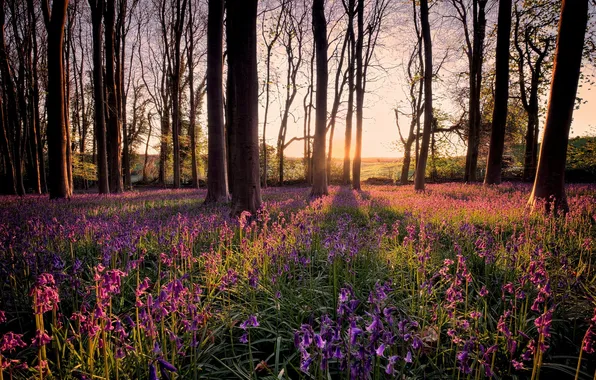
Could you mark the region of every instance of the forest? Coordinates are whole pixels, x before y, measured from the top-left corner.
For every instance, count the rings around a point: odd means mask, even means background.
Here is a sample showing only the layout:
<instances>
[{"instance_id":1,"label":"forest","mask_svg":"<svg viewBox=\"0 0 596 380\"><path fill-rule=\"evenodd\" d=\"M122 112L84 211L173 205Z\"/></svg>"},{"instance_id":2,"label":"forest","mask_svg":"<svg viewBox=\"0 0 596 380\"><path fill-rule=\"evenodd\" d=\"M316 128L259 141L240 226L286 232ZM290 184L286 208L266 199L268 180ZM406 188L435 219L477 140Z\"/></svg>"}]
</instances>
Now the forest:
<instances>
[{"instance_id":1,"label":"forest","mask_svg":"<svg viewBox=\"0 0 596 380\"><path fill-rule=\"evenodd\" d=\"M596 80L596 0L0 0L0 380L11 379L449 379L596 379L596 269L592 264L596 243L596 143L593 87Z\"/></svg>"}]
</instances>

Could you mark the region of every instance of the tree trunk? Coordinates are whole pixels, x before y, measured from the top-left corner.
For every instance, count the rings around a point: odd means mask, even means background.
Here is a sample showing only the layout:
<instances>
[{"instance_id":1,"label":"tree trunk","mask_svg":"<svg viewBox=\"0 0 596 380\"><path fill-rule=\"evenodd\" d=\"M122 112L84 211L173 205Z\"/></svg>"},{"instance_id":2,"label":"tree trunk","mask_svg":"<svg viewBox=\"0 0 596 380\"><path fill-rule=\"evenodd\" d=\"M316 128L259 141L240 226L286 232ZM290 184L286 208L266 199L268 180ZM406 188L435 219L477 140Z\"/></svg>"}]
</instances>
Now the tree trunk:
<instances>
[{"instance_id":1,"label":"tree trunk","mask_svg":"<svg viewBox=\"0 0 596 380\"><path fill-rule=\"evenodd\" d=\"M357 14L358 34L355 53L356 57L356 131L356 145L353 166L353 175L352 186L356 191L361 189L360 177L361 173L361 161L362 139L363 117L364 90L363 75L363 51L364 29L364 0L358 0L357 7Z\"/></svg>"},{"instance_id":2,"label":"tree trunk","mask_svg":"<svg viewBox=\"0 0 596 380\"><path fill-rule=\"evenodd\" d=\"M102 23L104 8L104 2L101 0L89 0L92 16L93 42L93 79L94 101L94 109L95 115L94 126L95 138L97 146L97 160L98 188L99 194L109 194L108 169L107 149L106 140L106 129L104 105L103 58L103 36Z\"/></svg>"},{"instance_id":3,"label":"tree trunk","mask_svg":"<svg viewBox=\"0 0 596 380\"><path fill-rule=\"evenodd\" d=\"M422 139L420 148L419 159L416 169L415 180L415 190L422 191L425 189L425 176L433 118L433 114L432 103L433 99L432 94L432 76L433 72L432 53L432 46L429 19L428 0L420 0L421 23L421 27L424 45L424 56L425 60L424 67L424 94L425 98L424 111L424 122Z\"/></svg>"},{"instance_id":4,"label":"tree trunk","mask_svg":"<svg viewBox=\"0 0 596 380\"><path fill-rule=\"evenodd\" d=\"M228 37L227 42L229 62L228 69L232 77L231 84L232 99L228 99L227 107L233 110L230 114L229 127L231 135L231 160L233 185L232 190L232 215L238 216L246 210L254 216L261 205L258 126L258 89L256 32L257 0L226 0Z\"/></svg>"},{"instance_id":5,"label":"tree trunk","mask_svg":"<svg viewBox=\"0 0 596 380\"><path fill-rule=\"evenodd\" d=\"M224 0L209 0L209 6L207 44L207 89L208 135L208 149L207 192L206 203L226 202L229 198L228 187L228 179L226 165L226 146L224 126L223 91L223 34Z\"/></svg>"},{"instance_id":6,"label":"tree trunk","mask_svg":"<svg viewBox=\"0 0 596 380\"><path fill-rule=\"evenodd\" d=\"M356 45L354 29L355 0L349 0L348 5L348 27L347 32L349 36L348 57L349 61L348 66L348 97L346 121L345 138L344 152L343 173L342 183L346 185L350 184L351 154L352 131L353 125L354 102L355 80L355 56Z\"/></svg>"},{"instance_id":7,"label":"tree trunk","mask_svg":"<svg viewBox=\"0 0 596 380\"><path fill-rule=\"evenodd\" d=\"M115 50L114 46L115 36L115 0L107 0L106 4L105 21L105 52L106 50L105 84L107 95L107 113L108 117L106 130L109 173L110 192L114 193L122 193L123 189L121 157L121 128L116 83Z\"/></svg>"},{"instance_id":8,"label":"tree trunk","mask_svg":"<svg viewBox=\"0 0 596 380\"><path fill-rule=\"evenodd\" d=\"M48 3L44 0L42 4L48 36L47 62L48 78L47 115L47 131L49 166L49 189L50 199L65 198L70 198L71 192L68 175L67 160L67 135L70 132L66 129L64 73L63 58L64 31L68 4L69 0L54 0L52 4L51 15Z\"/></svg>"},{"instance_id":9,"label":"tree trunk","mask_svg":"<svg viewBox=\"0 0 596 380\"><path fill-rule=\"evenodd\" d=\"M564 176L570 127L576 98L581 66L583 48L588 15L588 0L563 0L559 24L557 42L544 135L541 147L536 177L529 202L535 209L540 200L545 202L547 213L554 206L554 212L565 213L568 209L565 191Z\"/></svg>"},{"instance_id":10,"label":"tree trunk","mask_svg":"<svg viewBox=\"0 0 596 380\"><path fill-rule=\"evenodd\" d=\"M485 7L488 0L473 0L473 45L471 54L469 79L470 85L469 120L469 128L468 143L466 159L466 168L464 178L464 182L474 182L478 179L476 175L480 141L481 116L480 109L480 100L482 77L482 71L484 40L485 36L486 20Z\"/></svg>"},{"instance_id":11,"label":"tree trunk","mask_svg":"<svg viewBox=\"0 0 596 380\"><path fill-rule=\"evenodd\" d=\"M176 13L174 23L174 54L173 58L174 64L172 70L171 82L172 88L172 117L173 149L173 164L174 188L181 188L181 165L180 142L181 120L180 93L181 50L181 40L184 22L184 17L186 10L186 0L176 0L175 5Z\"/></svg>"},{"instance_id":12,"label":"tree trunk","mask_svg":"<svg viewBox=\"0 0 596 380\"><path fill-rule=\"evenodd\" d=\"M495 95L491 137L484 185L497 185L501 183L501 171L504 147L505 133L507 120L508 102L509 78L509 55L511 23L511 16L512 0L500 0L499 5L498 26L497 37L496 62Z\"/></svg>"},{"instance_id":13,"label":"tree trunk","mask_svg":"<svg viewBox=\"0 0 596 380\"><path fill-rule=\"evenodd\" d=\"M404 185L408 184L409 172L411 164L411 150L412 144L414 141L414 139L409 139L406 144L404 148L404 155L402 169L400 177L400 184Z\"/></svg>"},{"instance_id":14,"label":"tree trunk","mask_svg":"<svg viewBox=\"0 0 596 380\"><path fill-rule=\"evenodd\" d=\"M5 187L5 193L11 195L16 194L14 165L9 145L8 136L4 115L2 100L2 98L0 95L0 150L4 163L5 168L5 172L7 183Z\"/></svg>"},{"instance_id":15,"label":"tree trunk","mask_svg":"<svg viewBox=\"0 0 596 380\"><path fill-rule=\"evenodd\" d=\"M327 36L327 28L325 16L324 0L314 0L312 8L313 26L316 55L316 74L317 78L316 91L316 101L315 132L313 150L313 183L311 192L311 196L318 197L328 194L327 184L326 161L325 153L326 147L327 96L328 78L328 66L327 51L328 47Z\"/></svg>"}]
</instances>

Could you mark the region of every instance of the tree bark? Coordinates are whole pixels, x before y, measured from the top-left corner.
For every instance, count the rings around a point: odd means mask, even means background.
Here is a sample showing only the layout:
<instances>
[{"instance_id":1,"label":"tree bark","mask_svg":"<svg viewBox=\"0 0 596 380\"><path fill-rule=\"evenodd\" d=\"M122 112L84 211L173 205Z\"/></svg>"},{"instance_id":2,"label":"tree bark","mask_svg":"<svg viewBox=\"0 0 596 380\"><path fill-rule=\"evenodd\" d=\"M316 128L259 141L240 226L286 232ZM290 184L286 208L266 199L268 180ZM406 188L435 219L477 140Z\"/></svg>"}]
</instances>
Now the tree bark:
<instances>
[{"instance_id":1,"label":"tree bark","mask_svg":"<svg viewBox=\"0 0 596 380\"><path fill-rule=\"evenodd\" d=\"M425 189L425 176L433 118L433 114L432 103L433 99L432 94L432 76L433 72L432 53L432 46L429 19L428 0L420 0L421 24L421 28L424 45L424 56L425 60L424 67L424 94L425 98L424 115L424 122L422 139L420 148L419 159L416 169L415 180L415 190L422 191Z\"/></svg>"},{"instance_id":2,"label":"tree bark","mask_svg":"<svg viewBox=\"0 0 596 380\"><path fill-rule=\"evenodd\" d=\"M115 50L114 46L115 36L115 0L107 0L105 12L105 49L106 53L105 58L106 63L105 72L105 84L107 95L107 124L106 131L109 174L110 191L117 194L123 192L122 170L121 157L121 127L116 83Z\"/></svg>"},{"instance_id":3,"label":"tree bark","mask_svg":"<svg viewBox=\"0 0 596 380\"><path fill-rule=\"evenodd\" d=\"M588 0L563 0L559 25L553 73L551 82L549 102L543 139L540 152L536 177L529 202L535 209L540 200L545 202L546 210L565 213L568 209L565 191L564 177L568 142L580 74L583 48L588 15Z\"/></svg>"},{"instance_id":4,"label":"tree bark","mask_svg":"<svg viewBox=\"0 0 596 380\"><path fill-rule=\"evenodd\" d=\"M472 51L467 54L470 54L470 67L469 79L470 87L469 116L469 126L468 143L466 159L466 168L464 178L464 182L475 182L477 179L477 168L480 140L481 117L480 108L480 101L482 77L482 69L484 44L486 24L486 16L485 9L487 0L473 0L473 42Z\"/></svg>"},{"instance_id":5,"label":"tree bark","mask_svg":"<svg viewBox=\"0 0 596 380\"><path fill-rule=\"evenodd\" d=\"M327 183L326 160L325 154L326 148L327 97L328 77L328 66L327 51L328 47L327 36L327 28L325 16L324 0L314 0L312 8L313 26L316 55L316 74L317 78L316 91L316 99L315 132L313 150L313 183L311 191L311 196L318 197L328 194Z\"/></svg>"},{"instance_id":6,"label":"tree bark","mask_svg":"<svg viewBox=\"0 0 596 380\"><path fill-rule=\"evenodd\" d=\"M353 165L352 182L353 189L357 190L361 189L360 177L361 173L361 162L362 140L363 116L364 95L363 60L364 24L364 0L358 0L357 7L357 21L358 27L357 32L358 34L355 53L356 57L356 145Z\"/></svg>"},{"instance_id":7,"label":"tree bark","mask_svg":"<svg viewBox=\"0 0 596 380\"><path fill-rule=\"evenodd\" d=\"M348 20L347 33L349 37L348 52L348 96L346 120L345 138L344 147L343 176L342 181L344 185L350 185L351 153L353 121L355 81L355 57L356 43L354 30L355 0L349 0L347 12L348 14Z\"/></svg>"},{"instance_id":8,"label":"tree bark","mask_svg":"<svg viewBox=\"0 0 596 380\"><path fill-rule=\"evenodd\" d=\"M174 45L173 64L171 76L172 94L172 117L173 149L173 164L174 188L181 188L181 166L180 143L181 120L180 93L181 50L181 40L184 23L184 17L186 10L186 0L176 0L175 5L176 12L173 26L174 30Z\"/></svg>"},{"instance_id":9,"label":"tree bark","mask_svg":"<svg viewBox=\"0 0 596 380\"><path fill-rule=\"evenodd\" d=\"M104 105L103 58L103 30L102 23L104 8L104 0L89 0L92 17L93 47L93 79L94 101L94 109L95 115L94 126L95 138L97 146L97 160L98 188L99 194L109 194L108 169L107 149L106 140L106 129Z\"/></svg>"},{"instance_id":10,"label":"tree bark","mask_svg":"<svg viewBox=\"0 0 596 380\"><path fill-rule=\"evenodd\" d=\"M238 216L246 210L254 216L261 205L261 193L260 182L258 124L258 91L256 26L257 10L257 0L226 0L228 37L227 42L229 62L228 69L232 78L231 85L232 99L228 99L228 107L234 111L230 113L231 118L228 122L231 143L232 189L232 215Z\"/></svg>"},{"instance_id":11,"label":"tree bark","mask_svg":"<svg viewBox=\"0 0 596 380\"><path fill-rule=\"evenodd\" d=\"M509 80L509 53L511 22L511 16L512 0L500 0L499 5L496 58L495 96L493 114L491 137L484 185L497 185L501 183L501 170L504 147L505 133L507 120Z\"/></svg>"},{"instance_id":12,"label":"tree bark","mask_svg":"<svg viewBox=\"0 0 596 380\"><path fill-rule=\"evenodd\" d=\"M223 91L223 34L224 0L210 0L209 4L207 44L207 95L208 129L208 149L207 192L206 203L227 202L229 198L228 187L228 181L226 165L226 146L224 126Z\"/></svg>"},{"instance_id":13,"label":"tree bark","mask_svg":"<svg viewBox=\"0 0 596 380\"><path fill-rule=\"evenodd\" d=\"M48 77L47 115L48 122L47 127L48 152L49 160L49 191L50 199L65 198L71 198L71 188L69 183L67 163L67 136L69 132L66 128L64 75L63 56L64 33L68 4L69 0L53 0L51 11L47 0L42 0L42 6L48 37L47 61Z\"/></svg>"}]
</instances>

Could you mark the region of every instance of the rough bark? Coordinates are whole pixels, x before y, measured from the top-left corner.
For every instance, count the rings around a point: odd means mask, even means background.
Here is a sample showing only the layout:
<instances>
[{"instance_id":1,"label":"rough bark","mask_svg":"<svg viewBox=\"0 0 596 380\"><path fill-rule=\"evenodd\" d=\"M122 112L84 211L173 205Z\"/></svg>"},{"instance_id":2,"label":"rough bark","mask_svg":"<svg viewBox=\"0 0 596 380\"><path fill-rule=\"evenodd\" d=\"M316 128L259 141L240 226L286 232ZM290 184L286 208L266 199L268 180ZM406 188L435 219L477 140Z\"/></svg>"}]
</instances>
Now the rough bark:
<instances>
[{"instance_id":1,"label":"rough bark","mask_svg":"<svg viewBox=\"0 0 596 380\"><path fill-rule=\"evenodd\" d=\"M246 210L254 216L261 205L260 171L259 162L258 114L257 40L256 35L257 0L226 0L228 38L227 42L229 62L228 69L232 78L230 91L233 95L226 106L233 110L229 122L231 144L232 188L232 215L238 216Z\"/></svg>"},{"instance_id":2,"label":"rough bark","mask_svg":"<svg viewBox=\"0 0 596 380\"><path fill-rule=\"evenodd\" d=\"M226 165L226 146L224 125L223 92L223 34L224 0L209 0L209 7L207 41L207 95L208 129L208 157L207 180L207 192L206 203L226 202L229 198L228 187L228 179Z\"/></svg>"},{"instance_id":3,"label":"rough bark","mask_svg":"<svg viewBox=\"0 0 596 380\"><path fill-rule=\"evenodd\" d=\"M565 191L564 176L568 142L580 74L583 48L588 15L588 0L563 0L559 24L553 72L545 127L536 176L529 202L534 209L540 201L544 201L547 211L561 212L565 213L568 209Z\"/></svg>"},{"instance_id":4,"label":"rough bark","mask_svg":"<svg viewBox=\"0 0 596 380\"><path fill-rule=\"evenodd\" d=\"M69 0L53 0L51 11L47 0L42 0L42 6L47 32L47 40L48 44L47 55L48 82L47 111L47 132L49 167L49 191L50 199L65 198L71 198L71 188L69 183L67 163L67 136L69 132L66 128L64 75L63 56L64 33L68 4Z\"/></svg>"},{"instance_id":5,"label":"rough bark","mask_svg":"<svg viewBox=\"0 0 596 380\"><path fill-rule=\"evenodd\" d=\"M327 36L327 29L325 15L324 0L314 0L312 8L313 27L316 55L316 99L315 132L313 148L313 182L311 192L311 196L318 197L328 194L327 183L326 160L325 156L326 144L327 97L328 77L328 66L327 51L328 47Z\"/></svg>"},{"instance_id":6,"label":"rough bark","mask_svg":"<svg viewBox=\"0 0 596 380\"><path fill-rule=\"evenodd\" d=\"M466 165L464 179L465 182L475 182L477 179L477 168L480 140L481 117L480 104L480 100L482 77L482 65L484 57L484 44L486 24L486 17L485 8L488 0L473 0L473 36L472 49L468 53L470 65L469 82L470 89L469 112L468 144L466 158Z\"/></svg>"},{"instance_id":7,"label":"rough bark","mask_svg":"<svg viewBox=\"0 0 596 380\"><path fill-rule=\"evenodd\" d=\"M105 15L105 84L107 95L107 123L106 130L108 161L110 190L111 193L123 193L121 154L121 126L116 81L116 73L115 50L114 44L115 40L115 0L107 0L106 4Z\"/></svg>"},{"instance_id":8,"label":"rough bark","mask_svg":"<svg viewBox=\"0 0 596 380\"><path fill-rule=\"evenodd\" d=\"M92 20L93 46L93 80L94 102L94 113L95 117L94 124L94 130L97 149L97 162L98 188L99 194L109 194L108 169L107 149L106 140L106 129L104 105L103 58L103 28L102 23L104 8L104 1L100 0L89 0L89 4L91 8Z\"/></svg>"},{"instance_id":9,"label":"rough bark","mask_svg":"<svg viewBox=\"0 0 596 380\"><path fill-rule=\"evenodd\" d=\"M415 190L422 191L425 189L425 174L429 148L433 117L432 103L433 99L432 94L432 76L433 72L432 53L432 46L429 19L428 0L420 0L421 28L424 45L424 95L425 99L424 108L424 122L422 139L420 148L419 159L416 169L415 180Z\"/></svg>"},{"instance_id":10,"label":"rough bark","mask_svg":"<svg viewBox=\"0 0 596 380\"><path fill-rule=\"evenodd\" d=\"M354 30L355 0L348 0L348 9L346 10L348 14L348 20L347 33L349 37L348 52L348 95L346 121L344 148L343 175L342 182L346 185L350 184L351 153L354 105L355 77L355 58L356 42Z\"/></svg>"},{"instance_id":11,"label":"rough bark","mask_svg":"<svg viewBox=\"0 0 596 380\"><path fill-rule=\"evenodd\" d=\"M493 116L491 135L484 185L497 185L501 183L501 170L503 155L508 106L509 74L509 53L511 22L511 16L512 0L500 0L499 6L496 57L496 67L495 90Z\"/></svg>"},{"instance_id":12,"label":"rough bark","mask_svg":"<svg viewBox=\"0 0 596 380\"><path fill-rule=\"evenodd\" d=\"M358 34L355 53L356 57L356 143L352 176L352 186L356 191L361 189L360 177L361 173L361 162L362 140L363 116L364 95L363 70L364 72L363 57L364 29L364 0L358 0L357 5L357 32Z\"/></svg>"}]
</instances>

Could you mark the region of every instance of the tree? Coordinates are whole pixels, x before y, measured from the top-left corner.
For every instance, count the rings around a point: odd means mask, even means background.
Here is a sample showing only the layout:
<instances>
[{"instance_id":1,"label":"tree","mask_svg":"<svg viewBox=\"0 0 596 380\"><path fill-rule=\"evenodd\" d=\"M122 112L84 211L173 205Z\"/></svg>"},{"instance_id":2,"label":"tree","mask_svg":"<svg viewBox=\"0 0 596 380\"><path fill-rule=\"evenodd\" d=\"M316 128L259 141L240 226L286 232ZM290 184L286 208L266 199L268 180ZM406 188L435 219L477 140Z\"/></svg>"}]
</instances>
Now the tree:
<instances>
[{"instance_id":1,"label":"tree","mask_svg":"<svg viewBox=\"0 0 596 380\"><path fill-rule=\"evenodd\" d=\"M0 69L4 90L6 112L4 121L7 132L7 136L13 136L7 140L10 151L9 169L12 161L12 173L14 173L14 179L13 184L18 195L25 195L25 190L23 180L23 175L22 136L21 120L26 115L19 115L19 108L17 102L18 97L15 82L13 70L9 61L7 50L4 28L5 20L5 7L4 0L0 0Z\"/></svg>"},{"instance_id":2,"label":"tree","mask_svg":"<svg viewBox=\"0 0 596 380\"><path fill-rule=\"evenodd\" d=\"M269 111L270 103L271 67L272 51L282 32L283 27L282 22L284 19L286 11L286 0L281 0L280 6L278 7L278 13L275 19L274 27L268 30L265 26L267 13L272 12L270 9L266 9L263 14L262 36L266 51L266 65L265 88L265 105L263 125L263 135L262 139L263 153L263 170L261 183L264 188L267 188L267 179L268 168L266 134ZM283 164L280 162L280 178L283 178ZM282 180L279 184L283 184Z\"/></svg>"},{"instance_id":3,"label":"tree","mask_svg":"<svg viewBox=\"0 0 596 380\"><path fill-rule=\"evenodd\" d=\"M313 182L311 192L311 196L318 197L328 194L327 183L326 160L325 156L326 146L327 98L328 74L328 69L327 50L328 46L327 37L327 28L325 16L324 0L314 0L312 7L313 29L316 54L316 101L315 132L313 148Z\"/></svg>"},{"instance_id":4,"label":"tree","mask_svg":"<svg viewBox=\"0 0 596 380\"><path fill-rule=\"evenodd\" d=\"M362 144L364 100L366 89L368 73L382 26L390 0L377 0L368 3L370 10L367 20L366 32L364 26L364 0L358 0L357 7L357 13L358 35L355 52L356 56L356 115L357 119L356 128L356 145L353 166L353 176L352 187L357 190L360 190L361 156ZM366 37L366 49L364 49L364 40Z\"/></svg>"},{"instance_id":5,"label":"tree","mask_svg":"<svg viewBox=\"0 0 596 380\"><path fill-rule=\"evenodd\" d=\"M540 3L524 5L520 10L516 4L514 8L515 18L513 42L517 53L516 57L519 91L520 99L527 116L525 142L523 180L533 181L536 171L538 155L539 118L540 114L539 99L541 92L545 89L547 74L551 64L551 53L556 37L549 26L557 24L559 2L542 2Z\"/></svg>"},{"instance_id":6,"label":"tree","mask_svg":"<svg viewBox=\"0 0 596 380\"><path fill-rule=\"evenodd\" d=\"M188 20L186 34L187 55L188 67L188 84L190 89L189 100L190 113L189 118L189 126L190 144L191 156L192 186L194 189L199 187L197 156L196 127L196 111L197 103L195 95L194 82L194 76L195 62L194 58L195 50L195 14L192 6L193 0L188 1Z\"/></svg>"},{"instance_id":7,"label":"tree","mask_svg":"<svg viewBox=\"0 0 596 380\"><path fill-rule=\"evenodd\" d=\"M181 167L180 144L179 140L181 128L180 86L181 64L181 39L184 28L184 18L186 11L186 4L187 0L175 0L175 11L173 23L173 45L174 45L170 77L171 88L172 106L173 162L174 161L173 169L174 181L174 188L180 188L181 184Z\"/></svg>"},{"instance_id":8,"label":"tree","mask_svg":"<svg viewBox=\"0 0 596 380\"><path fill-rule=\"evenodd\" d=\"M287 63L285 90L285 97L283 105L280 127L278 136L277 149L279 168L279 184L283 186L284 176L284 153L287 146L292 142L297 140L297 137L286 144L287 128L292 106L298 92L298 87L297 78L303 61L304 21L308 15L306 9L299 15L294 14L296 7L290 3L283 8L284 18L282 33L281 45L285 48ZM263 164L266 165L267 160L266 155L263 160Z\"/></svg>"},{"instance_id":9,"label":"tree","mask_svg":"<svg viewBox=\"0 0 596 380\"><path fill-rule=\"evenodd\" d=\"M105 101L104 94L103 69L103 37L102 22L104 10L104 0L89 0L89 4L91 9L93 37L93 80L95 120L94 125L95 138L97 146L97 157L98 189L100 194L109 194L108 169L108 165L106 139L105 109L104 103Z\"/></svg>"},{"instance_id":10,"label":"tree","mask_svg":"<svg viewBox=\"0 0 596 380\"><path fill-rule=\"evenodd\" d=\"M563 0L559 24L557 41L547 114L544 133L538 164L537 172L529 202L535 209L540 200L545 202L546 210L550 211L552 205L554 212L567 212L568 208L565 191L564 175L570 127L577 93L588 14L588 0Z\"/></svg>"},{"instance_id":11,"label":"tree","mask_svg":"<svg viewBox=\"0 0 596 380\"><path fill-rule=\"evenodd\" d=\"M261 206L261 196L259 164L258 118L258 87L256 35L257 4L259 0L227 0L226 4L227 16L227 25L228 68L230 79L228 83L228 92L232 95L227 98L229 147L231 151L232 197L232 214L237 216L246 210L254 215Z\"/></svg>"},{"instance_id":12,"label":"tree","mask_svg":"<svg viewBox=\"0 0 596 380\"><path fill-rule=\"evenodd\" d=\"M206 203L226 202L229 198L228 189L228 182L226 164L226 155L223 106L223 34L224 0L210 0L208 14L207 51L207 101L208 123L208 150L207 191Z\"/></svg>"},{"instance_id":13,"label":"tree","mask_svg":"<svg viewBox=\"0 0 596 380\"><path fill-rule=\"evenodd\" d=\"M121 122L119 110L120 109L116 83L117 67L115 59L115 0L107 0L104 17L105 23L105 85L107 96L107 123L106 132L110 189L110 192L118 194L123 192L123 188L121 150L122 141L121 136Z\"/></svg>"},{"instance_id":14,"label":"tree","mask_svg":"<svg viewBox=\"0 0 596 380\"><path fill-rule=\"evenodd\" d=\"M499 6L496 57L496 71L493 119L491 133L491 137L484 185L501 184L501 170L504 147L508 105L509 73L509 54L511 19L511 14L512 0L500 0Z\"/></svg>"},{"instance_id":15,"label":"tree","mask_svg":"<svg viewBox=\"0 0 596 380\"><path fill-rule=\"evenodd\" d=\"M71 198L71 188L69 182L67 163L67 140L68 131L66 127L65 100L63 56L64 32L68 4L69 0L53 0L51 11L47 0L42 0L42 9L47 32L48 49L47 49L48 83L47 110L47 131L49 166L49 189L50 199L63 198Z\"/></svg>"},{"instance_id":16,"label":"tree","mask_svg":"<svg viewBox=\"0 0 596 380\"><path fill-rule=\"evenodd\" d=\"M469 93L468 116L468 143L466 157L466 166L465 170L464 181L468 182L472 182L476 181L476 175L480 141L481 117L480 103L482 79L482 66L484 58L484 44L486 25L486 10L487 0L472 0L472 7L471 11L466 3L462 0L451 0L452 4L455 8L457 13L457 17L462 24L464 33L465 45L465 52L468 59L469 73ZM472 36L470 33L468 22L468 17L472 17Z\"/></svg>"},{"instance_id":17,"label":"tree","mask_svg":"<svg viewBox=\"0 0 596 380\"><path fill-rule=\"evenodd\" d=\"M354 30L355 8L355 0L348 0L347 5L344 0L344 5L348 17L347 34L349 39L348 50L348 103L347 107L345 137L344 150L343 173L342 182L346 185L350 183L351 156L351 149L353 122L355 82L355 61L356 57L355 53L356 47L356 42Z\"/></svg>"},{"instance_id":18,"label":"tree","mask_svg":"<svg viewBox=\"0 0 596 380\"><path fill-rule=\"evenodd\" d=\"M432 47L429 18L428 0L420 0L421 28L424 46L424 95L425 99L424 106L424 123L422 140L420 148L419 160L416 167L415 182L415 190L421 191L425 189L425 176L433 118L433 114L432 103L433 99L432 94L432 77L433 73L432 52Z\"/></svg>"}]
</instances>

